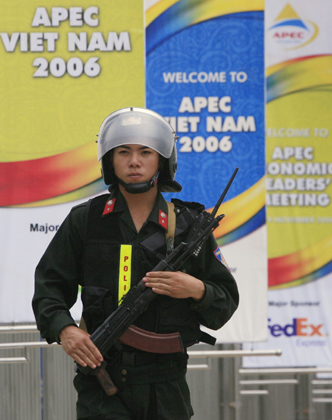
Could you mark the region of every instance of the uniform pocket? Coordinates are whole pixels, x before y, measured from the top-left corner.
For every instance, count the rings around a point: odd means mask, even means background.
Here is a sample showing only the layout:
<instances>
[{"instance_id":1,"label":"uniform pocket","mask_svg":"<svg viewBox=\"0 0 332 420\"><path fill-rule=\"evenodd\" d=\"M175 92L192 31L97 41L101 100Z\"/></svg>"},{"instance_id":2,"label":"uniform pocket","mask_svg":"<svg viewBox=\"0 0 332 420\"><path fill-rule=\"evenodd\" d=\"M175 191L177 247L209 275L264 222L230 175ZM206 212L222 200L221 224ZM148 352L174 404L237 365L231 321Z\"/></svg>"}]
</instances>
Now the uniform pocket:
<instances>
[{"instance_id":1,"label":"uniform pocket","mask_svg":"<svg viewBox=\"0 0 332 420\"><path fill-rule=\"evenodd\" d=\"M161 300L160 310L161 318L161 326L164 328L171 326L174 328L185 327L198 324L195 315L195 314L191 308L191 300L187 299L176 299L167 297L163 297Z\"/></svg>"},{"instance_id":2,"label":"uniform pocket","mask_svg":"<svg viewBox=\"0 0 332 420\"><path fill-rule=\"evenodd\" d=\"M82 288L83 316L87 329L90 334L96 330L108 316L112 313L114 309L112 301L113 301L112 296L110 290L102 287L87 286Z\"/></svg>"}]
</instances>

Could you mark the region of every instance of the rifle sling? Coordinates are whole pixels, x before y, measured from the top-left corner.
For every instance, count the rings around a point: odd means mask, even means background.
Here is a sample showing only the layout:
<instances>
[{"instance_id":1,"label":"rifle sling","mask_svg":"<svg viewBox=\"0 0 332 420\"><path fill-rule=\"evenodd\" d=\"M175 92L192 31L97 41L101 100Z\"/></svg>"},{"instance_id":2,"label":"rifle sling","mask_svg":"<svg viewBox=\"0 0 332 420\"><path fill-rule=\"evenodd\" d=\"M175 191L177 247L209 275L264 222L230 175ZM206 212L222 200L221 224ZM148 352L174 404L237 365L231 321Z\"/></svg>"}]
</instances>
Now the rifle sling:
<instances>
[{"instance_id":1,"label":"rifle sling","mask_svg":"<svg viewBox=\"0 0 332 420\"><path fill-rule=\"evenodd\" d=\"M166 234L165 233L166 238L167 254L168 254L174 250L174 242L176 223L175 207L174 203L170 202L167 201L168 211L168 228Z\"/></svg>"}]
</instances>

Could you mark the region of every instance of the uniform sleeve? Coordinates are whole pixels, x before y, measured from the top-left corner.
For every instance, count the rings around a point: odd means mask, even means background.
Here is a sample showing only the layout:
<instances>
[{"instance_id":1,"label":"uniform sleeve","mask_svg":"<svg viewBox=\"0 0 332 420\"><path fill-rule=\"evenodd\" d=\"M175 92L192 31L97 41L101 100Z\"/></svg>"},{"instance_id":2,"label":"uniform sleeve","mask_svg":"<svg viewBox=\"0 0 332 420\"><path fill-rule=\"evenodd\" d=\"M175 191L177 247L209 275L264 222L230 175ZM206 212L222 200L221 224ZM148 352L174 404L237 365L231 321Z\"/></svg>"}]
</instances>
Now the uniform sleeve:
<instances>
[{"instance_id":1,"label":"uniform sleeve","mask_svg":"<svg viewBox=\"0 0 332 420\"><path fill-rule=\"evenodd\" d=\"M82 255L85 220L86 211L84 205L74 207L67 217L52 240L37 266L35 273L35 288L32 305L38 327L42 336L50 343L57 341L59 343L59 335L62 329L69 325L76 325L69 311L76 301L80 276L80 266Z\"/></svg>"},{"instance_id":2,"label":"uniform sleeve","mask_svg":"<svg viewBox=\"0 0 332 420\"><path fill-rule=\"evenodd\" d=\"M205 294L203 298L200 302L192 304L192 308L196 311L200 323L206 327L215 330L221 328L231 317L238 307L239 301L239 295L237 286L234 277L215 255L215 251L218 250L218 245L212 233L201 251L198 257L194 262L193 275L201 280L205 283Z\"/></svg>"}]
</instances>

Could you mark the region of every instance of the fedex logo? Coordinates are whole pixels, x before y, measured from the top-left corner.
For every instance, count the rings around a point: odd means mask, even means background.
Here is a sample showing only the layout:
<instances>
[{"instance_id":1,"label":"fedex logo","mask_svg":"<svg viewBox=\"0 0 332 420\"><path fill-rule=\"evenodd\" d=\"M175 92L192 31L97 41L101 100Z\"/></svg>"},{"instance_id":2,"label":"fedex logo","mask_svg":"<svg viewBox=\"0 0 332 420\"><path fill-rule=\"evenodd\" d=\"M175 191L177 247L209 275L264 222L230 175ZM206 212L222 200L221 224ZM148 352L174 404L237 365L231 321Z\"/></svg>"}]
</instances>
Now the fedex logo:
<instances>
[{"instance_id":1,"label":"fedex logo","mask_svg":"<svg viewBox=\"0 0 332 420\"><path fill-rule=\"evenodd\" d=\"M288 337L297 336L307 336L305 337L314 336L318 336L322 337L323 335L322 331L323 324L314 325L309 323L307 318L293 318L292 323L284 325L275 324L271 324L271 318L268 319L269 324L268 327L272 336L277 337L284 335Z\"/></svg>"}]
</instances>

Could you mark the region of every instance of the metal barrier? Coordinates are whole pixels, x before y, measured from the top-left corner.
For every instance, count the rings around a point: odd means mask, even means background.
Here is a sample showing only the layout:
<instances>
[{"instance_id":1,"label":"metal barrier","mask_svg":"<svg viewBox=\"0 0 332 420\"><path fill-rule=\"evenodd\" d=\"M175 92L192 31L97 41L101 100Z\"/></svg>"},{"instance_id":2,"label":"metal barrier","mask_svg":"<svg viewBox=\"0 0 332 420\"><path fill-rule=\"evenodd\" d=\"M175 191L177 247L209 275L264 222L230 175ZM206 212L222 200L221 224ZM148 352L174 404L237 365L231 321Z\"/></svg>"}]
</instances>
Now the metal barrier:
<instances>
[{"instance_id":1,"label":"metal barrier","mask_svg":"<svg viewBox=\"0 0 332 420\"><path fill-rule=\"evenodd\" d=\"M234 419L250 418L261 419L266 418L265 413L267 407L277 413L275 418L293 419L296 409L312 420L330 417L332 398L332 379L315 377L316 374L327 373L332 377L332 368L305 367L301 368L267 368L253 369L243 368L241 358L247 356L281 356L281 350L258 351L254 350L239 350L242 346L229 344L206 352L207 346L197 346L198 350L189 351L188 377L193 393L193 400L197 405L197 414L203 406L203 393L214 415L221 405L223 418ZM61 348L58 344L49 344L44 341L38 341L40 336L35 325L14 325L0 326L0 365L3 373L3 384L9 378L18 393L22 393L25 399L25 405L29 406L31 401L37 401L39 389L38 369L46 367L43 388L44 396L43 405L45 412L53 412L53 400L55 393L60 402L59 409L61 413L58 418L73 418L73 409L76 396L71 386L72 361L61 351L54 350L49 352L43 349ZM11 399L9 389L0 404L16 413L16 399ZM198 389L197 374L201 380L199 370L205 370L206 374L202 372L203 385ZM34 419L39 412L37 407L29 419ZM57 364L60 360L63 368L58 374ZM64 373L68 379L64 387L63 377ZM14 363L18 364L17 368L9 365ZM63 390L59 397L57 389ZM43 366L40 365L40 358L43 358ZM210 390L205 395L205 387ZM31 375L31 368L35 369ZM231 350L218 350L222 348ZM249 412L253 417L248 417ZM219 391L213 392L219 387ZM222 404L218 404L221 398ZM18 415L14 418L22 418Z\"/></svg>"},{"instance_id":2,"label":"metal barrier","mask_svg":"<svg viewBox=\"0 0 332 420\"><path fill-rule=\"evenodd\" d=\"M307 374L305 375L314 374L327 373L332 374L332 368L324 367L326 368L317 368L312 367L304 368L269 368L247 369L243 368L238 370L240 375L268 375L297 374ZM314 403L332 403L332 398L324 397L324 395L331 395L332 393L332 389L324 388L315 389L317 388L311 390L311 401ZM251 381L240 380L239 385L250 385L254 384L257 385L280 384L299 384L298 380L291 379L271 380L265 380L255 380ZM311 385L331 385L332 381L330 380L312 380ZM254 389L252 393L241 390L240 395L259 395ZM261 391L267 391L260 394L263 395L268 395L268 390L258 390ZM323 395L322 397L316 397L319 395Z\"/></svg>"},{"instance_id":3,"label":"metal barrier","mask_svg":"<svg viewBox=\"0 0 332 420\"><path fill-rule=\"evenodd\" d=\"M331 373L332 375L332 368L316 368L312 367L308 368L302 368L298 367L300 368L269 368L247 369L239 369L239 373L241 374L252 375L258 375L256 374L262 375L285 374L306 374L327 373Z\"/></svg>"},{"instance_id":4,"label":"metal barrier","mask_svg":"<svg viewBox=\"0 0 332 420\"><path fill-rule=\"evenodd\" d=\"M312 391L313 396L312 398L312 402L317 403L332 403L332 398L324 397L325 394L326 395L331 395L332 393L332 389L330 388L313 388ZM313 386L317 385L321 387L321 386L332 385L332 380L330 379L320 379L318 380L313 380L311 381L311 385ZM319 395L323 395L323 396L317 397Z\"/></svg>"},{"instance_id":5,"label":"metal barrier","mask_svg":"<svg viewBox=\"0 0 332 420\"><path fill-rule=\"evenodd\" d=\"M211 368L210 363L210 359L215 358L241 357L254 356L281 356L282 352L278 349L279 350L268 350L264 351L260 350L232 350L228 351L224 350L206 351L188 351L189 359L204 358L208 359L206 364L194 364L188 363L188 370L195 369L207 370Z\"/></svg>"},{"instance_id":6,"label":"metal barrier","mask_svg":"<svg viewBox=\"0 0 332 420\"><path fill-rule=\"evenodd\" d=\"M220 350L213 351L187 351L190 359L204 358L208 359L215 358L236 357L255 356L279 356L282 354L281 350L268 350L264 351L260 350L232 350L228 351ZM47 348L62 347L56 343L49 344L45 341L36 341L32 342L4 343L0 343L0 350L17 349L25 349L25 357L16 357L0 358L0 363L24 363L28 362L27 353L27 348ZM19 326L0 326L0 333L36 333L37 329L36 325ZM209 363L196 365L190 364L188 366L189 369L210 369Z\"/></svg>"},{"instance_id":7,"label":"metal barrier","mask_svg":"<svg viewBox=\"0 0 332 420\"><path fill-rule=\"evenodd\" d=\"M332 368L305 367L301 368L266 368L250 369L242 367L239 358L250 356L281 356L281 350L217 350L192 350L188 351L189 359L188 369L193 376L195 371L204 370L212 372L216 365L212 360L233 358L235 365L231 368L234 373L234 385L235 398L234 406L238 412L241 406L248 408L252 404L251 397L258 404L267 405L269 393L274 399L276 395L283 395L282 386L289 387L290 395L294 395L291 390L295 385L297 393L302 392L303 384L308 383L309 387L306 394L311 402L310 410L330 410L323 406L331 407L332 399L332 379L314 378L314 374L327 373L332 375ZM33 341L29 339L29 333L34 333L33 340L38 340L38 331L35 325L10 325L8 326L0 326L0 335L5 336L9 334L5 341L12 341L0 344L0 364L26 364L33 361L35 353L29 350L34 348L49 349L62 347L55 343L50 345L45 341ZM15 333L21 333L25 337L19 342L14 342L10 335ZM9 357L2 357L1 349L5 355ZM242 399L236 400L239 395ZM231 400L229 407L233 404ZM277 390L280 386L281 391Z\"/></svg>"},{"instance_id":8,"label":"metal barrier","mask_svg":"<svg viewBox=\"0 0 332 420\"><path fill-rule=\"evenodd\" d=\"M233 357L256 356L281 356L281 350L251 351L244 351L239 350L229 351L217 351L189 351L188 354L190 359L199 358L216 358ZM52 348L57 347L61 348L61 346L56 343L50 344L44 341L35 341L33 342L2 343L0 343L0 350L17 349L22 349L26 350L29 348ZM25 357L19 357L15 358L12 357L8 358L0 358L0 363L28 362L28 359ZM197 365L197 368L204 368L208 369L205 364L201 365Z\"/></svg>"}]
</instances>

